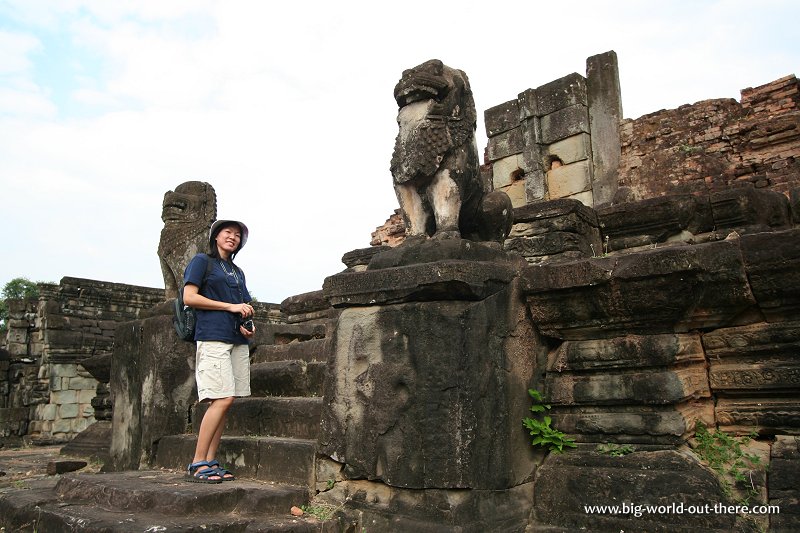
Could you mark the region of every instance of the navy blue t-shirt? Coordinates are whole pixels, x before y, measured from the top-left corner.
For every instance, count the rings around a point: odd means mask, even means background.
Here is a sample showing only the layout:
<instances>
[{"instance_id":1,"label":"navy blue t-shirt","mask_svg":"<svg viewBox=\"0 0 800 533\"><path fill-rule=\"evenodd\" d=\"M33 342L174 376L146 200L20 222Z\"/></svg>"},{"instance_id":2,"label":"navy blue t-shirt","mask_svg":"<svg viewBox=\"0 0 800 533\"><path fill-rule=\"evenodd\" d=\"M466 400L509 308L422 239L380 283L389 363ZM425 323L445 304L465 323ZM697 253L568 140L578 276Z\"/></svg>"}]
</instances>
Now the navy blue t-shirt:
<instances>
[{"instance_id":1,"label":"navy blue t-shirt","mask_svg":"<svg viewBox=\"0 0 800 533\"><path fill-rule=\"evenodd\" d=\"M241 303L250 302L251 298L247 290L243 272L232 264L221 259L212 258L212 268L206 280L199 293L209 299L230 303ZM249 344L248 340L239 331L237 326L242 315L225 311L196 309L196 318L195 341L219 341L234 344ZM201 287L207 264L207 254L198 254L191 261L184 272L184 284L192 284Z\"/></svg>"}]
</instances>

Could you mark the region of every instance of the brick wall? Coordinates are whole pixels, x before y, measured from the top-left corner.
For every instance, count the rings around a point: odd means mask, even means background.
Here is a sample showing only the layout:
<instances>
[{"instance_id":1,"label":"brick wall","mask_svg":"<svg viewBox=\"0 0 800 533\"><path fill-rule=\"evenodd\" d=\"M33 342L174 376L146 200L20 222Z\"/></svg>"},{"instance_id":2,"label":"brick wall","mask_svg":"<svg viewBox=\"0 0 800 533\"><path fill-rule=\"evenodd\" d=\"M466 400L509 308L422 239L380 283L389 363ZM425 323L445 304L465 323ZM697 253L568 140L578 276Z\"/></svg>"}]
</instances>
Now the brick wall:
<instances>
[{"instance_id":1,"label":"brick wall","mask_svg":"<svg viewBox=\"0 0 800 533\"><path fill-rule=\"evenodd\" d=\"M622 151L619 169L619 185L630 188L637 199L646 199L666 194L714 192L742 186L771 189L788 195L790 189L800 186L800 84L795 76L791 75L758 87L742 89L740 102L730 99L708 100L670 110L663 110L632 120L623 120L620 131Z\"/></svg>"}]
</instances>

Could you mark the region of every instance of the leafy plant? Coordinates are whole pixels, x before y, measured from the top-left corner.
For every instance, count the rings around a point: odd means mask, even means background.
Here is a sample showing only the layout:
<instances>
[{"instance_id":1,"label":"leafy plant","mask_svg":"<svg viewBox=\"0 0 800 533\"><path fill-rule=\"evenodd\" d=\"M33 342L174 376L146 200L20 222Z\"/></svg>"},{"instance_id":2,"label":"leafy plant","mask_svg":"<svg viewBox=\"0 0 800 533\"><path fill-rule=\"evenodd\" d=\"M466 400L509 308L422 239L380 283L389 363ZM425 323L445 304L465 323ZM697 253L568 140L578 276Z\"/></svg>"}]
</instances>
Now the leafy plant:
<instances>
[{"instance_id":1,"label":"leafy plant","mask_svg":"<svg viewBox=\"0 0 800 533\"><path fill-rule=\"evenodd\" d=\"M725 493L730 496L735 483L742 483L746 486L742 503L747 504L752 497L757 497L759 493L752 480L752 472L761 462L760 457L742 451L742 446L747 444L756 436L755 432L748 436L734 437L716 429L712 434L702 422L698 421L696 425L695 439L696 443L695 451L704 462L719 475ZM749 481L749 486L743 482Z\"/></svg>"},{"instance_id":2,"label":"leafy plant","mask_svg":"<svg viewBox=\"0 0 800 533\"><path fill-rule=\"evenodd\" d=\"M533 418L527 418L523 419L523 424L529 431L532 438L532 445L546 447L550 452L562 454L564 447L576 448L574 439L567 437L564 433L557 430L551 426L552 420L549 416L543 416L542 420L538 420ZM540 392L534 389L529 389L528 392L535 402L529 409L535 413L543 413L547 410L551 409L551 406L543 403L543 398Z\"/></svg>"},{"instance_id":3,"label":"leafy plant","mask_svg":"<svg viewBox=\"0 0 800 533\"><path fill-rule=\"evenodd\" d=\"M600 444L596 447L596 451L601 454L610 456L615 457L620 457L631 453L635 451L635 449L632 445L628 444L621 445L613 443L606 443L604 444Z\"/></svg>"},{"instance_id":4,"label":"leafy plant","mask_svg":"<svg viewBox=\"0 0 800 533\"><path fill-rule=\"evenodd\" d=\"M323 522L333 518L336 511L337 507L326 504L316 504L310 505L303 505L300 507L303 511L303 512L312 516Z\"/></svg>"}]
</instances>

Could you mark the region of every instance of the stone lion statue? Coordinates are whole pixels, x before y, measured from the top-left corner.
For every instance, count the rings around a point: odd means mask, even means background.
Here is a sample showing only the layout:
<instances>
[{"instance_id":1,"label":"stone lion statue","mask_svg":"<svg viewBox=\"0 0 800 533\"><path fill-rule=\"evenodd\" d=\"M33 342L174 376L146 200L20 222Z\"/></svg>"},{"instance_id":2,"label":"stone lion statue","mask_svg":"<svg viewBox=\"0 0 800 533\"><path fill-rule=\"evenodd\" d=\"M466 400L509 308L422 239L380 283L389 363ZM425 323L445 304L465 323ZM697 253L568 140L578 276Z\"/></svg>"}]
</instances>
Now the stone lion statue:
<instances>
[{"instance_id":1,"label":"stone lion statue","mask_svg":"<svg viewBox=\"0 0 800 533\"><path fill-rule=\"evenodd\" d=\"M399 107L398 119L399 129L391 162L395 191L402 210L408 236L432 236L436 238L463 237L472 240L491 240L502 242L510 230L512 222L512 207L510 199L504 192L491 190L491 183L481 179L478 152L475 139L476 110L467 75L462 71L448 67L439 60L433 59L404 72L393 93Z\"/></svg>"},{"instance_id":2,"label":"stone lion statue","mask_svg":"<svg viewBox=\"0 0 800 533\"><path fill-rule=\"evenodd\" d=\"M162 219L164 223L158 248L158 253L164 278L166 299L175 298L182 283L184 271L190 260L198 253L207 251L209 229L216 217L216 196L214 188L208 183L197 181L188 181L165 193L162 205Z\"/></svg>"}]
</instances>

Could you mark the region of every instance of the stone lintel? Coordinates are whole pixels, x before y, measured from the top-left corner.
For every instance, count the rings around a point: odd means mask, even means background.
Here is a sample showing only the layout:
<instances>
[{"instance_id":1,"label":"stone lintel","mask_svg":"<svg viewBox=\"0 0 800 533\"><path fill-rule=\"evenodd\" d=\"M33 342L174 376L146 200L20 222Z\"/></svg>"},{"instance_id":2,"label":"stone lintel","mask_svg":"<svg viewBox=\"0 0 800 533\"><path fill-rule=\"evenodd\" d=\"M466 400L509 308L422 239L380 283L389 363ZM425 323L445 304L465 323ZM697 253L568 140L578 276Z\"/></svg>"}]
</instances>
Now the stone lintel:
<instances>
[{"instance_id":1,"label":"stone lintel","mask_svg":"<svg viewBox=\"0 0 800 533\"><path fill-rule=\"evenodd\" d=\"M740 434L748 434L754 430L762 434L787 434L800 435L800 405L797 400L797 396L771 396L759 395L755 397L720 397L715 408L716 419L720 430Z\"/></svg>"},{"instance_id":2,"label":"stone lintel","mask_svg":"<svg viewBox=\"0 0 800 533\"><path fill-rule=\"evenodd\" d=\"M668 406L643 405L585 406L554 406L549 413L553 421L553 425L579 442L605 442L673 445L682 443L694 432L696 421L700 420L709 427L714 425L714 408L711 400L692 400L690 401Z\"/></svg>"},{"instance_id":3,"label":"stone lintel","mask_svg":"<svg viewBox=\"0 0 800 533\"><path fill-rule=\"evenodd\" d=\"M511 237L504 242L504 250L526 257L548 256L567 252L580 252L580 256L585 257L591 256L591 241L578 233L554 231L539 235Z\"/></svg>"},{"instance_id":4,"label":"stone lintel","mask_svg":"<svg viewBox=\"0 0 800 533\"><path fill-rule=\"evenodd\" d=\"M615 404L638 405L661 405L678 403L694 398L711 397L704 363L666 370L655 369L642 371L633 370L619 371L612 373L595 373L549 372L545 379L545 396L552 405L611 405Z\"/></svg>"},{"instance_id":5,"label":"stone lintel","mask_svg":"<svg viewBox=\"0 0 800 533\"><path fill-rule=\"evenodd\" d=\"M609 339L578 341L566 341L550 354L547 367L548 372L577 371L593 370L600 371L649 367L668 366L693 362L703 362L705 358L699 334L628 335Z\"/></svg>"},{"instance_id":6,"label":"stone lintel","mask_svg":"<svg viewBox=\"0 0 800 533\"><path fill-rule=\"evenodd\" d=\"M524 222L537 222L549 219L558 219L567 215L574 214L592 226L597 227L598 223L597 215L592 209L587 207L578 201L565 199L550 200L552 201L533 203L514 210L514 224Z\"/></svg>"},{"instance_id":7,"label":"stone lintel","mask_svg":"<svg viewBox=\"0 0 800 533\"><path fill-rule=\"evenodd\" d=\"M445 260L432 263L427 263L359 272L345 272L326 278L323 288L326 296L335 307L383 304L414 301L449 300L481 300L505 288L516 275L516 268L510 265L500 263L458 260Z\"/></svg>"},{"instance_id":8,"label":"stone lintel","mask_svg":"<svg viewBox=\"0 0 800 533\"><path fill-rule=\"evenodd\" d=\"M706 244L645 251L635 254L586 259L563 265L532 265L523 270L523 291L526 295L534 322L544 335L570 340L582 340L617 337L626 334L681 333L697 328L715 328L724 326L755 303L748 284L739 248L735 242L722 241Z\"/></svg>"}]
</instances>

